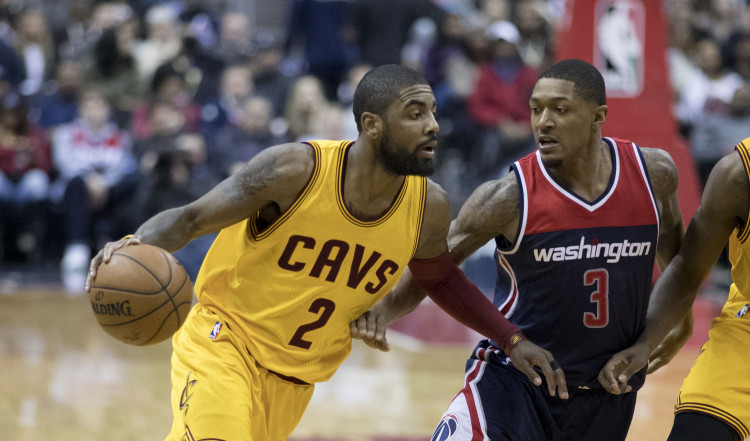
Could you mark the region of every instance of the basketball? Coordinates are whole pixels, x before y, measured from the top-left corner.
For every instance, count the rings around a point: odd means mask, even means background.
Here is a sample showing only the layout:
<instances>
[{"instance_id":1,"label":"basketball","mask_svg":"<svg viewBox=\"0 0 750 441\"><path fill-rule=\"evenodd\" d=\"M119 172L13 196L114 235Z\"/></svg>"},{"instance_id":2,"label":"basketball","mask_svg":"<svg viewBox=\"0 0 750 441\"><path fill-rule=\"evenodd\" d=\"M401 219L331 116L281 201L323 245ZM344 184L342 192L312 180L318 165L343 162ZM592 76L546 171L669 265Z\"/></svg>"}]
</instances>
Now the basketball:
<instances>
[{"instance_id":1,"label":"basketball","mask_svg":"<svg viewBox=\"0 0 750 441\"><path fill-rule=\"evenodd\" d=\"M184 322L190 310L193 296L193 286L183 265L170 253L158 247L145 244L138 244L122 248L113 253L110 261L99 266L89 292L90 303L97 321L106 332L116 339L125 343L138 346L155 344L165 340L172 336Z\"/></svg>"}]
</instances>

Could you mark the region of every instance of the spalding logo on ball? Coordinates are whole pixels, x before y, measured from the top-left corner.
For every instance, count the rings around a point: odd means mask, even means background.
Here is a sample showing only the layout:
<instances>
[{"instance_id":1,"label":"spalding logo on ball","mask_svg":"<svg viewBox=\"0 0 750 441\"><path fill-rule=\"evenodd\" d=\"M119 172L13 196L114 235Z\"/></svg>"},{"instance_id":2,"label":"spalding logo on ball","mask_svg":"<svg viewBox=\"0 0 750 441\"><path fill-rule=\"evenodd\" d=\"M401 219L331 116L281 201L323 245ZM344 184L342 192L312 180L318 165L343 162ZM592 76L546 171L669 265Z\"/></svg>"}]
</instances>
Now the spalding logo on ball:
<instances>
[{"instance_id":1,"label":"spalding logo on ball","mask_svg":"<svg viewBox=\"0 0 750 441\"><path fill-rule=\"evenodd\" d=\"M158 247L145 244L126 246L114 252L110 261L99 266L89 293L90 302L97 321L108 334L125 343L138 346L158 343L171 337L182 325L190 310L193 297L193 286L183 265L170 253Z\"/></svg>"}]
</instances>

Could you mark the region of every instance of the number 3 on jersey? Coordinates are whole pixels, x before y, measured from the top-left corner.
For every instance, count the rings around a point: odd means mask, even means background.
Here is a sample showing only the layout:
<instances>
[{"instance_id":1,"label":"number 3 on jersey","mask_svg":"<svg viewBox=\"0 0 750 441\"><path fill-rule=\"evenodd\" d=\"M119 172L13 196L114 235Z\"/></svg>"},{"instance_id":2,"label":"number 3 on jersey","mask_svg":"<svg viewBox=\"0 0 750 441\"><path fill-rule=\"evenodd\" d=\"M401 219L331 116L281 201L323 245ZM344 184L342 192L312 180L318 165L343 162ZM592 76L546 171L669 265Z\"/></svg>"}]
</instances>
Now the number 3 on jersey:
<instances>
[{"instance_id":1,"label":"number 3 on jersey","mask_svg":"<svg viewBox=\"0 0 750 441\"><path fill-rule=\"evenodd\" d=\"M584 275L584 286L592 286L596 287L590 296L591 302L596 304L596 313L586 312L583 317L583 321L586 326L590 328L602 328L607 326L609 320L608 305L608 273L606 269L596 269L587 271Z\"/></svg>"},{"instance_id":2,"label":"number 3 on jersey","mask_svg":"<svg viewBox=\"0 0 750 441\"><path fill-rule=\"evenodd\" d=\"M308 311L315 314L320 314L317 320L300 326L297 329L295 333L289 342L289 345L296 346L305 349L309 349L313 343L303 339L303 335L308 332L322 327L327 323L335 309L335 303L329 299L319 298L313 301Z\"/></svg>"}]
</instances>

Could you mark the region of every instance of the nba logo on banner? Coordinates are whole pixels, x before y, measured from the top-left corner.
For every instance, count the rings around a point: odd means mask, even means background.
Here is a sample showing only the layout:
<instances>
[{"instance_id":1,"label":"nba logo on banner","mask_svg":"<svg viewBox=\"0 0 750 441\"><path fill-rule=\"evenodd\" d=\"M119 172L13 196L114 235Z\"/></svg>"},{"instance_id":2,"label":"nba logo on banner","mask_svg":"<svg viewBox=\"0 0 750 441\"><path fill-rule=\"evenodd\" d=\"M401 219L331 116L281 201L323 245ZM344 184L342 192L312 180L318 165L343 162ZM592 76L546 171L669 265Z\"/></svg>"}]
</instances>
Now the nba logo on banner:
<instances>
[{"instance_id":1,"label":"nba logo on banner","mask_svg":"<svg viewBox=\"0 0 750 441\"><path fill-rule=\"evenodd\" d=\"M602 74L605 80L608 96L622 98L628 98L638 96L643 89L644 77L645 10L641 0L599 0L596 4L595 10L594 33L594 52L593 63Z\"/></svg>"},{"instance_id":2,"label":"nba logo on banner","mask_svg":"<svg viewBox=\"0 0 750 441\"><path fill-rule=\"evenodd\" d=\"M210 339L215 340L219 333L222 327L222 323L217 321L214 326L210 334Z\"/></svg>"}]
</instances>

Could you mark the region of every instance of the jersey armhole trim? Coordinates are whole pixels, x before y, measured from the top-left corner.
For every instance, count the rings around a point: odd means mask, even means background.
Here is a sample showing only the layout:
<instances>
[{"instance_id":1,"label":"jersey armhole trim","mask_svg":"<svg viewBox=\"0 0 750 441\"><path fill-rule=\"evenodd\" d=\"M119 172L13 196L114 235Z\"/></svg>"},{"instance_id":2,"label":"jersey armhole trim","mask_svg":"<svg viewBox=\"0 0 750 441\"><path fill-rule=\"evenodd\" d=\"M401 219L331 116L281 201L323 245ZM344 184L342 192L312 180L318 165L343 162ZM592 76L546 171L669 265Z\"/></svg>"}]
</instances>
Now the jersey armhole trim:
<instances>
[{"instance_id":1,"label":"jersey armhole trim","mask_svg":"<svg viewBox=\"0 0 750 441\"><path fill-rule=\"evenodd\" d=\"M313 149L314 159L314 166L312 174L303 188L296 198L294 202L282 215L266 228L263 230L258 229L258 223L260 212L254 213L248 220L248 231L251 237L256 241L260 241L268 237L296 211L315 185L321 173L321 160L320 162L321 148L315 141L304 142Z\"/></svg>"},{"instance_id":2,"label":"jersey armhole trim","mask_svg":"<svg viewBox=\"0 0 750 441\"><path fill-rule=\"evenodd\" d=\"M747 138L735 146L735 149L739 154L748 179L750 179L750 152L745 142L750 140L750 138ZM739 242L744 244L750 236L750 228L748 228L747 223L750 222L750 211L746 216L745 225L739 225L737 235Z\"/></svg>"}]
</instances>

